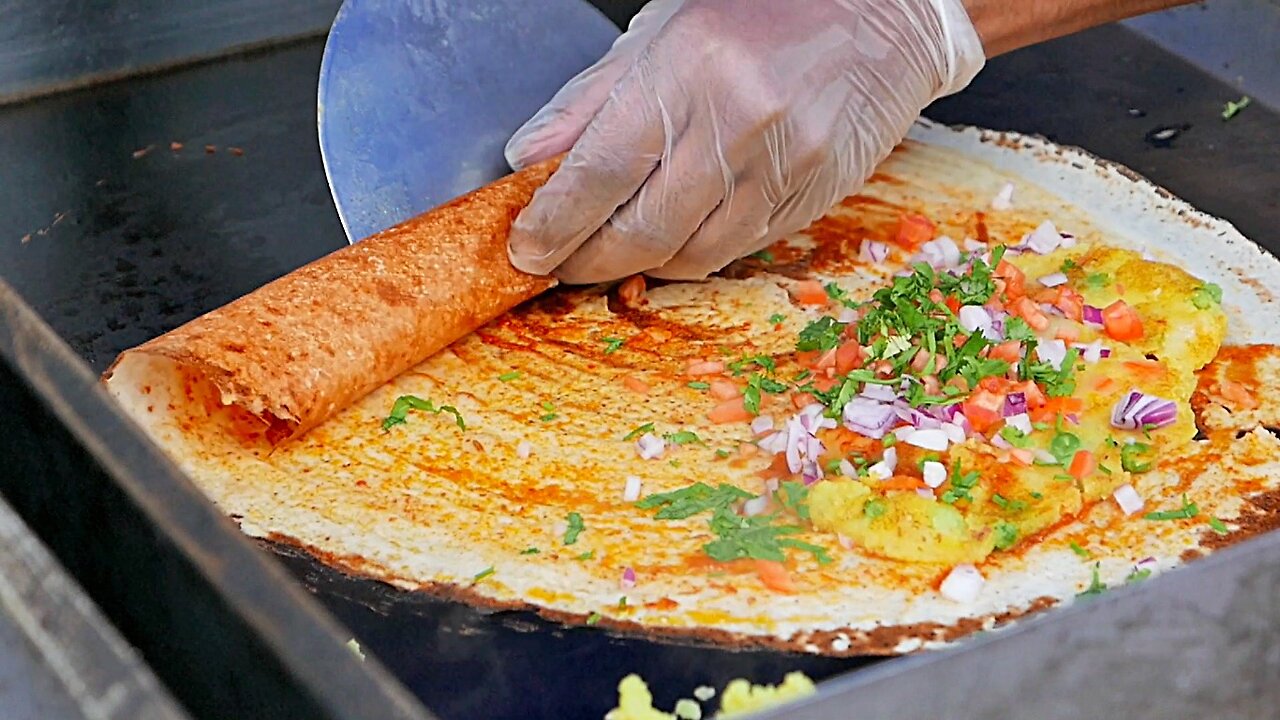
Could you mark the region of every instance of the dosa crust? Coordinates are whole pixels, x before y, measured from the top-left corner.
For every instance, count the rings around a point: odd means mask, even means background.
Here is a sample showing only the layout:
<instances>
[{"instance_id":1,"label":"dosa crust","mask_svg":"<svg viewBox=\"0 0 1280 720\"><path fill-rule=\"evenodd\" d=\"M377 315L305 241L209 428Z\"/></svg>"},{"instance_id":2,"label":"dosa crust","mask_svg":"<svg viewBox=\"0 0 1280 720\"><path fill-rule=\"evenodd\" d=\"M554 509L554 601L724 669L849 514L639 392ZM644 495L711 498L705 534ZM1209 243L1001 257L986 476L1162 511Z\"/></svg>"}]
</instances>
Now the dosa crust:
<instances>
[{"instance_id":1,"label":"dosa crust","mask_svg":"<svg viewBox=\"0 0 1280 720\"><path fill-rule=\"evenodd\" d=\"M554 278L529 275L511 266L505 246L513 220L559 163L557 158L524 169L387 230L321 258L233 302L122 354L103 376L108 384L123 362L143 356L171 361L193 377L216 386L222 404L240 410L237 430L247 442L260 436L273 445L306 432L336 412L493 318L555 285Z\"/></svg>"}]
</instances>

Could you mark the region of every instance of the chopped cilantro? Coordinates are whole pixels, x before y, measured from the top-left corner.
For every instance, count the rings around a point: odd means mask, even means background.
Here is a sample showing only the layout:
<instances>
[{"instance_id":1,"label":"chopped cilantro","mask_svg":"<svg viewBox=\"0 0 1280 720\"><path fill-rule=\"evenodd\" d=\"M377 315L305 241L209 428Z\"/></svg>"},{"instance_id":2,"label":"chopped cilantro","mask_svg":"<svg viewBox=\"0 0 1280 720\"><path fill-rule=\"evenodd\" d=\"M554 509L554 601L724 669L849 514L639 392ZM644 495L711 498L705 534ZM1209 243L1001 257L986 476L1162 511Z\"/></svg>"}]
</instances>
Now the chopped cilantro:
<instances>
[{"instance_id":1,"label":"chopped cilantro","mask_svg":"<svg viewBox=\"0 0 1280 720\"><path fill-rule=\"evenodd\" d=\"M715 452L716 457L722 459L728 458L731 454L730 450L721 449L717 449Z\"/></svg>"},{"instance_id":2,"label":"chopped cilantro","mask_svg":"<svg viewBox=\"0 0 1280 720\"><path fill-rule=\"evenodd\" d=\"M586 552L582 553L575 557L575 560L580 561L584 561L592 559L594 556L594 549Z\"/></svg>"},{"instance_id":3,"label":"chopped cilantro","mask_svg":"<svg viewBox=\"0 0 1280 720\"><path fill-rule=\"evenodd\" d=\"M747 356L745 355L738 360L731 362L727 365L728 369L736 376L740 375L746 372L754 366L759 368L771 374L776 370L776 361L771 357L763 355L757 355Z\"/></svg>"},{"instance_id":4,"label":"chopped cilantro","mask_svg":"<svg viewBox=\"0 0 1280 720\"><path fill-rule=\"evenodd\" d=\"M848 298L848 292L832 281L824 286L825 291L832 301L836 302L848 308L855 309L861 304Z\"/></svg>"},{"instance_id":5,"label":"chopped cilantro","mask_svg":"<svg viewBox=\"0 0 1280 720\"><path fill-rule=\"evenodd\" d=\"M1142 458L1152 455L1154 451L1153 447L1144 443L1135 442L1123 446L1121 450L1121 465L1124 470L1133 473L1144 473L1151 470L1153 463L1149 461L1143 461Z\"/></svg>"},{"instance_id":6,"label":"chopped cilantro","mask_svg":"<svg viewBox=\"0 0 1280 720\"><path fill-rule=\"evenodd\" d=\"M547 413L539 417L540 422L550 422L555 420L558 418L558 414L554 413Z\"/></svg>"},{"instance_id":7,"label":"chopped cilantro","mask_svg":"<svg viewBox=\"0 0 1280 720\"><path fill-rule=\"evenodd\" d=\"M540 554L540 550L536 547L531 546L525 549L520 552L521 555L531 555Z\"/></svg>"},{"instance_id":8,"label":"chopped cilantro","mask_svg":"<svg viewBox=\"0 0 1280 720\"><path fill-rule=\"evenodd\" d=\"M778 491L775 491L775 496L783 506L795 513L798 518L805 521L810 519L808 504L808 498L809 488L801 482L793 481L783 481Z\"/></svg>"},{"instance_id":9,"label":"chopped cilantro","mask_svg":"<svg viewBox=\"0 0 1280 720\"><path fill-rule=\"evenodd\" d=\"M1026 508L1026 503L1023 501L1009 500L998 493L992 495L992 502L1002 509L1008 512L1018 512Z\"/></svg>"},{"instance_id":10,"label":"chopped cilantro","mask_svg":"<svg viewBox=\"0 0 1280 720\"><path fill-rule=\"evenodd\" d=\"M1200 513L1198 507L1194 502L1190 502L1184 493L1182 498L1183 504L1179 509L1174 510L1151 512L1144 515L1145 519L1157 521L1188 519L1196 516Z\"/></svg>"},{"instance_id":11,"label":"chopped cilantro","mask_svg":"<svg viewBox=\"0 0 1280 720\"><path fill-rule=\"evenodd\" d=\"M768 318L769 323L773 325L777 325L782 323L786 321L786 316L780 313L775 313Z\"/></svg>"},{"instance_id":12,"label":"chopped cilantro","mask_svg":"<svg viewBox=\"0 0 1280 720\"><path fill-rule=\"evenodd\" d=\"M1015 340L1022 342L1035 341L1037 338L1033 331L1023 318L1012 316L1005 319L1005 338L1008 340Z\"/></svg>"},{"instance_id":13,"label":"chopped cilantro","mask_svg":"<svg viewBox=\"0 0 1280 720\"><path fill-rule=\"evenodd\" d=\"M478 582L494 574L495 574L495 566L490 566L473 576L473 581Z\"/></svg>"},{"instance_id":14,"label":"chopped cilantro","mask_svg":"<svg viewBox=\"0 0 1280 720\"><path fill-rule=\"evenodd\" d=\"M663 438L674 445L695 444L706 444L695 432L684 430L676 432L664 435Z\"/></svg>"},{"instance_id":15,"label":"chopped cilantro","mask_svg":"<svg viewBox=\"0 0 1280 720\"><path fill-rule=\"evenodd\" d=\"M572 545L576 543L580 534L586 529L582 518L580 514L576 512L570 512L567 516L567 526L563 536L563 545Z\"/></svg>"},{"instance_id":16,"label":"chopped cilantro","mask_svg":"<svg viewBox=\"0 0 1280 720\"><path fill-rule=\"evenodd\" d=\"M550 412L555 410L555 405L548 401L543 401L539 404L544 410Z\"/></svg>"},{"instance_id":17,"label":"chopped cilantro","mask_svg":"<svg viewBox=\"0 0 1280 720\"><path fill-rule=\"evenodd\" d=\"M382 430L388 430L396 425L405 424L409 410L416 410L436 414L447 413L453 416L458 427L462 430L466 431L466 424L460 412L454 407L449 405L435 406L431 400L425 400L413 395L402 395L395 400L392 410L382 424Z\"/></svg>"},{"instance_id":18,"label":"chopped cilantro","mask_svg":"<svg viewBox=\"0 0 1280 720\"><path fill-rule=\"evenodd\" d=\"M497 379L501 382L506 383L518 378L520 375L520 371L512 371L499 375Z\"/></svg>"},{"instance_id":19,"label":"chopped cilantro","mask_svg":"<svg viewBox=\"0 0 1280 720\"><path fill-rule=\"evenodd\" d=\"M753 499L754 495L732 485L722 484L714 488L701 481L685 488L669 492L650 495L636 503L636 508L643 509L661 508L654 517L661 520L683 519L708 510L716 510L728 507L736 501Z\"/></svg>"},{"instance_id":20,"label":"chopped cilantro","mask_svg":"<svg viewBox=\"0 0 1280 720\"><path fill-rule=\"evenodd\" d=\"M1043 496L1040 492L1033 491L1028 494L1034 499L1037 500L1043 499Z\"/></svg>"},{"instance_id":21,"label":"chopped cilantro","mask_svg":"<svg viewBox=\"0 0 1280 720\"><path fill-rule=\"evenodd\" d=\"M1110 282L1110 278L1106 273L1098 272L1086 274L1083 283L1086 288L1097 290L1106 287Z\"/></svg>"},{"instance_id":22,"label":"chopped cilantro","mask_svg":"<svg viewBox=\"0 0 1280 720\"><path fill-rule=\"evenodd\" d=\"M1198 308L1202 310L1206 310L1216 305L1221 305L1222 293L1221 287L1213 283L1207 283L1195 289L1191 297L1192 303Z\"/></svg>"},{"instance_id":23,"label":"chopped cilantro","mask_svg":"<svg viewBox=\"0 0 1280 720\"><path fill-rule=\"evenodd\" d=\"M1017 448L1025 448L1029 446L1031 442L1027 435L1019 429L1011 425L1006 425L1000 430L999 435L1011 445Z\"/></svg>"},{"instance_id":24,"label":"chopped cilantro","mask_svg":"<svg viewBox=\"0 0 1280 720\"><path fill-rule=\"evenodd\" d=\"M767 264L772 264L775 259L772 253L766 249L751 254L750 257L758 259Z\"/></svg>"},{"instance_id":25,"label":"chopped cilantro","mask_svg":"<svg viewBox=\"0 0 1280 720\"><path fill-rule=\"evenodd\" d=\"M686 383L686 387L697 390L704 391L709 389L710 385L709 383L702 381L691 381Z\"/></svg>"},{"instance_id":26,"label":"chopped cilantro","mask_svg":"<svg viewBox=\"0 0 1280 720\"><path fill-rule=\"evenodd\" d=\"M1018 534L1016 525L1003 521L999 521L994 527L995 541L995 549L1000 550L1006 550L1010 548L1015 544Z\"/></svg>"},{"instance_id":27,"label":"chopped cilantro","mask_svg":"<svg viewBox=\"0 0 1280 720\"><path fill-rule=\"evenodd\" d=\"M1069 546L1072 552L1083 558L1088 559L1090 555L1089 551L1074 541L1070 541Z\"/></svg>"},{"instance_id":28,"label":"chopped cilantro","mask_svg":"<svg viewBox=\"0 0 1280 720\"><path fill-rule=\"evenodd\" d=\"M960 500L972 500L969 490L976 486L980 477L978 471L972 471L962 474L959 459L953 463L950 479L951 486L940 498L944 503L953 504Z\"/></svg>"},{"instance_id":29,"label":"chopped cilantro","mask_svg":"<svg viewBox=\"0 0 1280 720\"><path fill-rule=\"evenodd\" d=\"M786 559L784 548L791 548L808 552L822 565L832 560L822 547L783 536L801 533L803 528L792 526L776 526L771 524L772 516L743 517L724 507L716 510L711 521L711 528L719 538L704 545L703 551L714 560L724 562L745 558L782 562Z\"/></svg>"},{"instance_id":30,"label":"chopped cilantro","mask_svg":"<svg viewBox=\"0 0 1280 720\"><path fill-rule=\"evenodd\" d=\"M1125 579L1125 584L1140 581L1147 579L1152 574L1151 570L1146 568L1140 569L1135 568Z\"/></svg>"},{"instance_id":31,"label":"chopped cilantro","mask_svg":"<svg viewBox=\"0 0 1280 720\"><path fill-rule=\"evenodd\" d=\"M1251 98L1247 95L1236 101L1227 101L1224 105L1221 115L1223 121L1230 120L1240 112L1251 104Z\"/></svg>"},{"instance_id":32,"label":"chopped cilantro","mask_svg":"<svg viewBox=\"0 0 1280 720\"><path fill-rule=\"evenodd\" d=\"M627 608L627 596L621 596L616 606L620 609Z\"/></svg>"},{"instance_id":33,"label":"chopped cilantro","mask_svg":"<svg viewBox=\"0 0 1280 720\"><path fill-rule=\"evenodd\" d=\"M1227 535L1230 531L1227 525L1220 519L1216 517L1210 517L1209 524L1212 530L1219 535Z\"/></svg>"},{"instance_id":34,"label":"chopped cilantro","mask_svg":"<svg viewBox=\"0 0 1280 720\"><path fill-rule=\"evenodd\" d=\"M873 520L883 516L887 511L887 505L885 501L877 498L867 500L864 504L863 511L866 517Z\"/></svg>"},{"instance_id":35,"label":"chopped cilantro","mask_svg":"<svg viewBox=\"0 0 1280 720\"><path fill-rule=\"evenodd\" d=\"M1098 595L1107 589L1107 586L1101 581L1099 572L1100 568L1100 563L1095 563L1092 569L1091 583L1087 589L1079 594L1079 596Z\"/></svg>"},{"instance_id":36,"label":"chopped cilantro","mask_svg":"<svg viewBox=\"0 0 1280 720\"><path fill-rule=\"evenodd\" d=\"M680 461L677 459L671 459L670 461L669 459L669 463L673 468L677 468L680 467Z\"/></svg>"},{"instance_id":37,"label":"chopped cilantro","mask_svg":"<svg viewBox=\"0 0 1280 720\"><path fill-rule=\"evenodd\" d=\"M653 431L655 427L653 422L648 422L633 429L623 437L623 441L628 441L633 440L645 434Z\"/></svg>"},{"instance_id":38,"label":"chopped cilantro","mask_svg":"<svg viewBox=\"0 0 1280 720\"><path fill-rule=\"evenodd\" d=\"M604 354L611 354L617 351L625 344L626 340L618 338L607 337L601 339L605 343Z\"/></svg>"},{"instance_id":39,"label":"chopped cilantro","mask_svg":"<svg viewBox=\"0 0 1280 720\"><path fill-rule=\"evenodd\" d=\"M602 620L602 615L598 612L592 612L586 620L586 624L590 626L594 625L598 623Z\"/></svg>"},{"instance_id":40,"label":"chopped cilantro","mask_svg":"<svg viewBox=\"0 0 1280 720\"><path fill-rule=\"evenodd\" d=\"M762 397L761 392L780 393L786 390L787 386L780 382L757 373L748 377L748 383L743 392L743 400L744 408L751 414L758 414Z\"/></svg>"},{"instance_id":41,"label":"chopped cilantro","mask_svg":"<svg viewBox=\"0 0 1280 720\"><path fill-rule=\"evenodd\" d=\"M795 348L800 351L826 351L834 348L838 345L846 324L840 322L829 316L824 316L811 322L799 333L799 338Z\"/></svg>"},{"instance_id":42,"label":"chopped cilantro","mask_svg":"<svg viewBox=\"0 0 1280 720\"><path fill-rule=\"evenodd\" d=\"M1108 476L1113 474L1113 471L1109 467L1102 463L1098 463L1097 468L1099 471Z\"/></svg>"},{"instance_id":43,"label":"chopped cilantro","mask_svg":"<svg viewBox=\"0 0 1280 720\"><path fill-rule=\"evenodd\" d=\"M1065 274L1070 272L1070 271L1080 267L1079 264L1072 259L1067 259L1061 264L1060 271Z\"/></svg>"},{"instance_id":44,"label":"chopped cilantro","mask_svg":"<svg viewBox=\"0 0 1280 720\"><path fill-rule=\"evenodd\" d=\"M887 448L893 447L897 442L897 435L890 433L884 436L881 441L882 447Z\"/></svg>"}]
</instances>

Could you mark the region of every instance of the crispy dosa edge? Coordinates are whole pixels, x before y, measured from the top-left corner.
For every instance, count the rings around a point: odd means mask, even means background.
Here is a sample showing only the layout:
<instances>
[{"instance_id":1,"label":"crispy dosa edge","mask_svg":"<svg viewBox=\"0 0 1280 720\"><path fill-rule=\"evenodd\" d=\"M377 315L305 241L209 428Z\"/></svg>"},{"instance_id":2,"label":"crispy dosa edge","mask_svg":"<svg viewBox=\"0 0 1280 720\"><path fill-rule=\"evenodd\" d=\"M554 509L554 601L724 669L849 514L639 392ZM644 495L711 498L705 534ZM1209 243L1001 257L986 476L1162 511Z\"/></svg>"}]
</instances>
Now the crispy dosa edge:
<instances>
[{"instance_id":1,"label":"crispy dosa edge","mask_svg":"<svg viewBox=\"0 0 1280 720\"><path fill-rule=\"evenodd\" d=\"M262 435L272 445L299 435L498 315L556 285L554 278L529 275L510 265L506 245L513 220L560 163L555 157L508 176L360 242L335 251L183 326L122 353L101 378L119 400L145 392L136 373L119 374L122 364L144 357L172 362L198 382L215 386L222 404L244 412L251 423L236 423L248 441Z\"/></svg>"}]
</instances>

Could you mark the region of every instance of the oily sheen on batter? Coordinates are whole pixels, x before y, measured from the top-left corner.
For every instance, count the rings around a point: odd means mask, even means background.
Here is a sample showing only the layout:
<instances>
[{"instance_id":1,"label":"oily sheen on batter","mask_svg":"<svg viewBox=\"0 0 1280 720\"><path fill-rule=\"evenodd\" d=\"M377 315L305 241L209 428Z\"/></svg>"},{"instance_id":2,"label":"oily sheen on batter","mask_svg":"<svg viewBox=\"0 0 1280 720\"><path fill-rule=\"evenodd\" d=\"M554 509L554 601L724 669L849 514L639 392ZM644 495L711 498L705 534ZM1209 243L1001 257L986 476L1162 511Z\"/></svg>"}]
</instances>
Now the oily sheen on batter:
<instances>
[{"instance_id":1,"label":"oily sheen on batter","mask_svg":"<svg viewBox=\"0 0 1280 720\"><path fill-rule=\"evenodd\" d=\"M844 202L810 228L732 266L708 282L651 285L641 298L609 288L555 289L497 318L298 436L283 442L236 432L245 418L227 418L222 393L197 373L158 356L135 356L114 368L107 386L201 489L249 534L299 546L337 567L404 588L437 593L496 608L531 608L550 618L651 635L838 655L899 653L936 646L1050 606L1176 566L1188 558L1269 527L1266 498L1280 486L1277 440L1265 430L1277 401L1251 370L1231 374L1252 401L1204 379L1222 368L1210 365L1193 399L1201 435L1163 448L1155 469L1126 478L1150 510L1177 510L1193 498L1197 513L1163 522L1128 516L1111 500L1086 502L1076 515L976 564L985 582L975 597L959 602L938 590L955 563L895 560L801 523L786 556L787 587L768 582L751 561L719 562L703 548L717 538L703 514L664 520L627 498L678 491L698 482L764 495L773 455L753 449L757 436L745 422L713 423L707 414L716 404L692 367L761 356L775 360L779 374L803 372L795 339L813 320L839 309L801 301L814 281L834 284L853 303L867 300L921 251L898 241L904 214L928 217L937 235L972 240L974 249L1016 244L1048 219L1086 248L1110 244L1081 208L958 152L908 141L886 161L861 194ZM796 411L789 393L763 393L759 410L780 424ZM993 210L990 202L1012 181L1015 199L1010 209ZM386 422L399 397L418 398L399 423ZM636 447L643 436L665 438L660 454ZM868 257L868 243L883 243L890 251L883 260ZM1254 366L1276 354L1265 344L1249 356Z\"/></svg>"}]
</instances>

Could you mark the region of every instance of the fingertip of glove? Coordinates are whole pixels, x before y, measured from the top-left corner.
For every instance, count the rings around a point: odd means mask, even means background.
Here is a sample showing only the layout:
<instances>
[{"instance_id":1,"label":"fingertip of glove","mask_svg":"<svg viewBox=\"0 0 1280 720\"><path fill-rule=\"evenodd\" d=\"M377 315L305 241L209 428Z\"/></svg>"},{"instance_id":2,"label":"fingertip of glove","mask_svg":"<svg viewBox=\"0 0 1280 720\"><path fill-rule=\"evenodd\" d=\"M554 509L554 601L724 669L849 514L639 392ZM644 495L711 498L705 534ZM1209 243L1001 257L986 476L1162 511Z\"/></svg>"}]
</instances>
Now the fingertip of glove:
<instances>
[{"instance_id":1,"label":"fingertip of glove","mask_svg":"<svg viewBox=\"0 0 1280 720\"><path fill-rule=\"evenodd\" d=\"M550 274L555 269L556 263L553 257L554 249L548 249L533 235L521 229L517 226L513 226L507 245L507 252L510 263L517 269L528 274L544 276Z\"/></svg>"}]
</instances>

